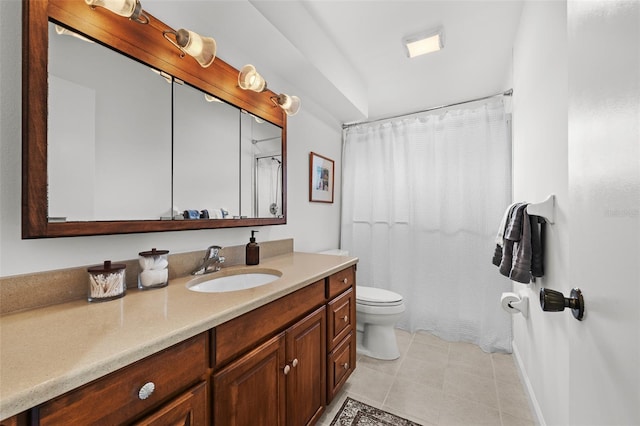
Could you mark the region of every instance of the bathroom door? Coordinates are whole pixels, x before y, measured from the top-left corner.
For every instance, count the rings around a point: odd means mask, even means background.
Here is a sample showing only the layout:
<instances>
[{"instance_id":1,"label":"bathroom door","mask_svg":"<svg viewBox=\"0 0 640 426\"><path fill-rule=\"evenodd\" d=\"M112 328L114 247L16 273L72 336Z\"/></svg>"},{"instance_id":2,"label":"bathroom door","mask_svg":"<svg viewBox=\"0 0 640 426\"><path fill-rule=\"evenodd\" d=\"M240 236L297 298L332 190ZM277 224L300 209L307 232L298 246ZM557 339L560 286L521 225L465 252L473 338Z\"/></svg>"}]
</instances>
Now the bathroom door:
<instances>
[{"instance_id":1,"label":"bathroom door","mask_svg":"<svg viewBox=\"0 0 640 426\"><path fill-rule=\"evenodd\" d=\"M586 318L580 323L575 323L568 336L570 352L569 377L571 423L577 425L605 425L640 424L640 292L640 8L640 1L569 1L567 7L569 66L568 154L570 209L570 242L571 284L582 289L586 305Z\"/></svg>"}]
</instances>

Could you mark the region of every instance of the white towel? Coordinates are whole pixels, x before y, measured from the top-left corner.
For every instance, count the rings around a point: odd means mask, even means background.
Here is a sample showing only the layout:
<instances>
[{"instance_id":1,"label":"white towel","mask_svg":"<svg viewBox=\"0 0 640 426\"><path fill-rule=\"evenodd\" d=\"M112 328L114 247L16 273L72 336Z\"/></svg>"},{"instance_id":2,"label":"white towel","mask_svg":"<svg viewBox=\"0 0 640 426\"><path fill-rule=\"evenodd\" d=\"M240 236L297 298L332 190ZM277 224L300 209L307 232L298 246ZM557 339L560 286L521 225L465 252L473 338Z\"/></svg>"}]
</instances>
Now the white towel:
<instances>
[{"instance_id":1,"label":"white towel","mask_svg":"<svg viewBox=\"0 0 640 426\"><path fill-rule=\"evenodd\" d=\"M512 208L518 203L511 203L513 204L509 205L504 214L500 224L496 238L496 244L500 246L501 247L503 247L504 239L504 233Z\"/></svg>"}]
</instances>

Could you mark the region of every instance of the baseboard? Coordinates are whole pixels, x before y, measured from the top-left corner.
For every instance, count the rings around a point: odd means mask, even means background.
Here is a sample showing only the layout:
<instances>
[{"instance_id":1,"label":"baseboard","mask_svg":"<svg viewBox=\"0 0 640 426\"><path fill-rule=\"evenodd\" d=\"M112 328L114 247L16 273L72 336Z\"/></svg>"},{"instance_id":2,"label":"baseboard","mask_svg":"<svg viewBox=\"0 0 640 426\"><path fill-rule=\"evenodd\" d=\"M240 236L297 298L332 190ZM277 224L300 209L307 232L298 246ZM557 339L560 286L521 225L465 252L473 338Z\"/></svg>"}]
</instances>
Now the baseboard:
<instances>
[{"instance_id":1,"label":"baseboard","mask_svg":"<svg viewBox=\"0 0 640 426\"><path fill-rule=\"evenodd\" d=\"M542 426L546 426L542 412L539 404L535 396L535 393L532 386L525 369L516 344L512 341L512 347L513 355L516 361L518 373L520 377L521 382L524 384L528 399L529 405L531 410L535 415L536 419L536 424Z\"/></svg>"}]
</instances>

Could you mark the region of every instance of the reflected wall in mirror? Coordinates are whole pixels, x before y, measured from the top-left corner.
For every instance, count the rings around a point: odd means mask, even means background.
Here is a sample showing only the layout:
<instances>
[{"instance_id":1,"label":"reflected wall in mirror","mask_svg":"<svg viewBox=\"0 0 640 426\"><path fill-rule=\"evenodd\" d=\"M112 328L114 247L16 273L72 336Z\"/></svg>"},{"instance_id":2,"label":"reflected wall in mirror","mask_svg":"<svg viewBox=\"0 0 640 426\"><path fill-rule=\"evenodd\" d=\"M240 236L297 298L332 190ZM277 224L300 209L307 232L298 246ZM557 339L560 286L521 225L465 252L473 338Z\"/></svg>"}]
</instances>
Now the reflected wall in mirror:
<instances>
[{"instance_id":1,"label":"reflected wall in mirror","mask_svg":"<svg viewBox=\"0 0 640 426\"><path fill-rule=\"evenodd\" d=\"M244 112L242 116L241 138L242 172L243 189L241 193L243 197L243 215L256 218L278 218L283 216L283 177L282 132L280 128L248 113Z\"/></svg>"},{"instance_id":2,"label":"reflected wall in mirror","mask_svg":"<svg viewBox=\"0 0 640 426\"><path fill-rule=\"evenodd\" d=\"M132 60L97 43L76 37L53 23L49 23L49 41L48 152L48 180L49 220L88 221L159 219L171 206L171 83L147 66Z\"/></svg>"},{"instance_id":3,"label":"reflected wall in mirror","mask_svg":"<svg viewBox=\"0 0 640 426\"><path fill-rule=\"evenodd\" d=\"M240 216L240 153L239 144L240 110L205 93L186 84L174 83L174 159L173 176L174 206L176 211L193 210L207 210L211 219L220 219Z\"/></svg>"}]
</instances>

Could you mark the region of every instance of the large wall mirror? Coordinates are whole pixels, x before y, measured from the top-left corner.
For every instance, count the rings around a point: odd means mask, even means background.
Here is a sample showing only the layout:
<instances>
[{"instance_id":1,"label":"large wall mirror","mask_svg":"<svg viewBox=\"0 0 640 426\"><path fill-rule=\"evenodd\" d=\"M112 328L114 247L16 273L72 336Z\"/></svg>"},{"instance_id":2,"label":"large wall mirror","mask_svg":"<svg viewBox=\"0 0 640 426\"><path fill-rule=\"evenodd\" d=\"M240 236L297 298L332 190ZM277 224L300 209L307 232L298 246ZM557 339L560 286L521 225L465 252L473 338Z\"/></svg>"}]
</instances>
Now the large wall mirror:
<instances>
[{"instance_id":1,"label":"large wall mirror","mask_svg":"<svg viewBox=\"0 0 640 426\"><path fill-rule=\"evenodd\" d=\"M90 9L83 0L55 0L32 2L24 0L23 128L23 238L90 235L282 224L286 223L286 115L272 102L273 92L245 92L237 86L237 70L217 58L210 68L203 69L189 56L184 57L162 37L162 31L169 27L152 17L149 25L138 24L99 8ZM201 213L198 217L183 214L184 210Z\"/></svg>"}]
</instances>

